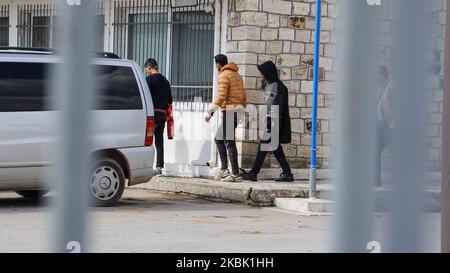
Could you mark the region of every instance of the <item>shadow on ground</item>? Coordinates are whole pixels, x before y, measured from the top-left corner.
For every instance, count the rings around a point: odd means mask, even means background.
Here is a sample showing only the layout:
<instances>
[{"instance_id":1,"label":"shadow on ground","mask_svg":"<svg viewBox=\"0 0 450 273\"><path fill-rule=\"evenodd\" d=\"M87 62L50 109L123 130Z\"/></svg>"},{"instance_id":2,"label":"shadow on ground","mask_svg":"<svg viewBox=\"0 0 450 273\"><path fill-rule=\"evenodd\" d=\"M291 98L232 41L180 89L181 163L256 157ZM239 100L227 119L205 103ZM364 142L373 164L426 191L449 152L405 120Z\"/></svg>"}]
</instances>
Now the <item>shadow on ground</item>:
<instances>
[{"instance_id":1,"label":"shadow on ground","mask_svg":"<svg viewBox=\"0 0 450 273\"><path fill-rule=\"evenodd\" d=\"M188 211L209 210L214 203L205 199L200 198L183 194L166 194L147 190L133 189L128 189L125 192L123 197L115 207L91 207L92 212L103 211L119 211L136 210L136 209L148 211ZM15 209L44 209L49 208L56 202L57 198L56 193L51 193L46 196L39 199L40 200L28 199L20 196L13 192L2 192L0 195L0 212ZM247 207L239 204L227 204L237 210L244 209Z\"/></svg>"}]
</instances>

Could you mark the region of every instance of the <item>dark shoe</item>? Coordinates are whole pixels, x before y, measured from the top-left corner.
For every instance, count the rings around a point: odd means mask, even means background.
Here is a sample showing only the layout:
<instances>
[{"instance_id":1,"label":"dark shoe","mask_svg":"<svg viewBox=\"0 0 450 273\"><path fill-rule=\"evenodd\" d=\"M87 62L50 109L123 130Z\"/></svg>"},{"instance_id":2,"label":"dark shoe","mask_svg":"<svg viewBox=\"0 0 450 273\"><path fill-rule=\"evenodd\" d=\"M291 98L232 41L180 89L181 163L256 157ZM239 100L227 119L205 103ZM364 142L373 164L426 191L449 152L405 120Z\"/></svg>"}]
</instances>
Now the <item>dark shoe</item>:
<instances>
[{"instance_id":1,"label":"dark shoe","mask_svg":"<svg viewBox=\"0 0 450 273\"><path fill-rule=\"evenodd\" d=\"M294 177L292 173L282 173L280 176L280 178L274 180L277 182L294 182Z\"/></svg>"},{"instance_id":2,"label":"dark shoe","mask_svg":"<svg viewBox=\"0 0 450 273\"><path fill-rule=\"evenodd\" d=\"M257 182L257 175L253 172L251 171L247 173L243 173L240 175L242 179L248 181Z\"/></svg>"},{"instance_id":3,"label":"dark shoe","mask_svg":"<svg viewBox=\"0 0 450 273\"><path fill-rule=\"evenodd\" d=\"M162 170L162 168L157 167L154 172L154 176L157 177L159 177L163 175Z\"/></svg>"}]
</instances>

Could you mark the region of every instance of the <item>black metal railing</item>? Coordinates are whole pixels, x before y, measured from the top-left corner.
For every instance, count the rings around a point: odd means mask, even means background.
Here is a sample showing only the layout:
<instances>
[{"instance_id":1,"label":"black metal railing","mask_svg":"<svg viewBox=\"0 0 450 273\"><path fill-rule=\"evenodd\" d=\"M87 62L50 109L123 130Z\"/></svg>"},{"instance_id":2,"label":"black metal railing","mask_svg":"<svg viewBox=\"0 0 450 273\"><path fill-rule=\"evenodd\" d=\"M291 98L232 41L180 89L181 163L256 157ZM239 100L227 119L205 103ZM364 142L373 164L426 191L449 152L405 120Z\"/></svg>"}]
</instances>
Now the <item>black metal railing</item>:
<instances>
[{"instance_id":1,"label":"black metal railing","mask_svg":"<svg viewBox=\"0 0 450 273\"><path fill-rule=\"evenodd\" d=\"M9 44L9 29L10 25L9 20L9 5L0 5L0 46L8 46Z\"/></svg>"},{"instance_id":2,"label":"black metal railing","mask_svg":"<svg viewBox=\"0 0 450 273\"><path fill-rule=\"evenodd\" d=\"M155 58L159 63L160 71L170 80L176 109L183 110L205 111L212 102L214 66L213 62L214 46L215 15L206 11L210 8L211 0L199 0L197 6L177 8L172 8L169 0L96 0L96 11L95 36L93 50L102 52L107 48L123 58L134 60L142 66L148 58ZM62 31L60 19L61 15L60 6L54 1L49 0L46 4L35 4L31 1L17 4L17 26L12 26L17 28L17 46L22 47L45 48L59 48L58 42ZM0 46L8 46L10 33L10 18L8 5L0 5Z\"/></svg>"},{"instance_id":3,"label":"black metal railing","mask_svg":"<svg viewBox=\"0 0 450 273\"><path fill-rule=\"evenodd\" d=\"M17 27L18 35L18 46L23 47L52 48L59 48L59 38L61 34L61 9L59 4L51 3L45 4L26 4L18 5L18 23ZM104 10L102 1L98 1L96 5L95 28L95 38L93 44L93 49L97 51L104 51L105 19Z\"/></svg>"},{"instance_id":4,"label":"black metal railing","mask_svg":"<svg viewBox=\"0 0 450 273\"><path fill-rule=\"evenodd\" d=\"M114 12L113 27L113 44L114 52L122 57L134 60L143 66L147 58L153 58L158 61L160 71L171 81L175 107L181 110L203 111L207 109L212 100L214 39L214 28L215 24L214 15L205 11L209 4L210 0L200 0L198 6L172 9L169 0L119 0L114 2L113 8Z\"/></svg>"}]
</instances>

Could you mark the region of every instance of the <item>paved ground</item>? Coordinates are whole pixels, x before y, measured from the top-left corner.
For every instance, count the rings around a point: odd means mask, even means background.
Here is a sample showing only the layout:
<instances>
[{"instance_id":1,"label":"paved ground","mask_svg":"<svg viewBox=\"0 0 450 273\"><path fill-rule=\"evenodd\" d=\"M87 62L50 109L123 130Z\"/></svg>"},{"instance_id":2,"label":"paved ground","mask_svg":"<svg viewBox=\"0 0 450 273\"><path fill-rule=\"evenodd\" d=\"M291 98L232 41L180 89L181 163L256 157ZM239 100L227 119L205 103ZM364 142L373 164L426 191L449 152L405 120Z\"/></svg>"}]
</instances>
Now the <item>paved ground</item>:
<instances>
[{"instance_id":1,"label":"paved ground","mask_svg":"<svg viewBox=\"0 0 450 273\"><path fill-rule=\"evenodd\" d=\"M324 251L326 229L329 218L304 217L270 208L256 208L244 205L216 203L183 195L172 195L156 193L146 190L126 190L125 197L117 208L95 208L91 216L92 232L92 251L111 252L266 252L299 252ZM31 252L48 250L48 239L52 231L50 208L38 206L11 193L0 193L0 252L22 251Z\"/></svg>"},{"instance_id":2,"label":"paved ground","mask_svg":"<svg viewBox=\"0 0 450 273\"><path fill-rule=\"evenodd\" d=\"M272 180L261 180L257 182L253 182L245 181L241 183L229 183L217 181L210 179L195 178L169 177L155 177L150 182L136 186L136 188L146 189L163 192L176 193L185 193L214 200L242 203L254 206L273 206L275 198L305 198L309 196L309 188L308 181L299 180L294 183L279 183ZM424 198L426 202L426 207L429 212L439 212L441 207L440 192L440 188L430 185L424 193ZM390 204L390 186L385 184L385 187L375 189L375 199L378 212L384 212L389 210ZM333 200L333 187L329 180L320 180L317 186L317 198L328 200Z\"/></svg>"},{"instance_id":3,"label":"paved ground","mask_svg":"<svg viewBox=\"0 0 450 273\"><path fill-rule=\"evenodd\" d=\"M133 189L127 191L121 204L114 208L95 208L91 214L91 250L97 252L271 252L321 252L329 250L330 243L331 217L307 217L271 208L259 208L238 204L229 204L217 203L183 195L172 195L157 193L147 190ZM51 209L25 200L12 193L0 193L0 252L37 252L48 251L54 229L51 218ZM429 227L425 235L427 243L426 251L437 251L439 244L439 214L429 214L426 221ZM381 230L386 221L382 216L376 217L375 230ZM375 237L381 238L380 231ZM46 201L52 200L49 196Z\"/></svg>"},{"instance_id":4,"label":"paved ground","mask_svg":"<svg viewBox=\"0 0 450 273\"><path fill-rule=\"evenodd\" d=\"M309 186L303 181L297 181L294 183L281 183L272 181L262 180L255 182L244 181L240 183L235 183L223 182L210 179L199 178L165 177L155 177L150 182L136 186L136 188L146 189L163 192L188 194L206 198L213 200L242 203L257 206L273 206L273 202L275 198L304 198L308 197ZM321 185L317 185L320 197L325 196L332 190L329 184Z\"/></svg>"}]
</instances>

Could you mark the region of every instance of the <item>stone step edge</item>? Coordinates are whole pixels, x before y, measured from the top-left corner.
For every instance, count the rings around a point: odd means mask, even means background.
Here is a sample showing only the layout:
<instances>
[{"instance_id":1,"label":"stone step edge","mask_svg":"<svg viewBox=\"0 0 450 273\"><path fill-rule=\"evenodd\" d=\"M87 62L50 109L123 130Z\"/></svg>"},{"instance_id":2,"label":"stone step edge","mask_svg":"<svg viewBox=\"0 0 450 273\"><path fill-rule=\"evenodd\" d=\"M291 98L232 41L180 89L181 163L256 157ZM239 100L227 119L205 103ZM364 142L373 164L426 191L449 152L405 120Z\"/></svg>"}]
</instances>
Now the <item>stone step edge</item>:
<instances>
[{"instance_id":1,"label":"stone step edge","mask_svg":"<svg viewBox=\"0 0 450 273\"><path fill-rule=\"evenodd\" d=\"M314 199L306 198L302 199L298 198L275 198L274 202L274 206L280 209L308 215L309 216L327 216L332 215L333 207L335 202L327 200L321 199Z\"/></svg>"},{"instance_id":2,"label":"stone step edge","mask_svg":"<svg viewBox=\"0 0 450 273\"><path fill-rule=\"evenodd\" d=\"M299 187L298 189L269 189L258 186L242 187L239 185L227 183L216 182L213 184L202 182L189 182L189 183L170 180L153 180L145 184L138 185L131 188L144 189L160 192L191 195L196 196L210 200L215 201L235 203L241 203L253 206L262 207L268 207L273 206L274 200L276 198L308 198L308 189ZM320 197L320 189L318 193Z\"/></svg>"},{"instance_id":3,"label":"stone step edge","mask_svg":"<svg viewBox=\"0 0 450 273\"><path fill-rule=\"evenodd\" d=\"M206 199L219 202L240 203L260 207L272 207L276 198L309 198L309 191L306 184L299 184L302 186L297 188L275 189L257 185L249 187L242 187L242 185L217 182L213 184L207 182L207 180L203 180L196 182L180 182L175 179L168 179L166 178L162 181L157 179L145 184L132 187L167 193L184 194L196 196ZM440 211L441 191L436 190L426 190L425 202L427 210L436 211ZM388 198L389 194L389 189L377 189L375 199L377 209L384 211L388 210L389 206ZM333 200L334 189L326 188L318 189L318 199L329 200Z\"/></svg>"}]
</instances>

